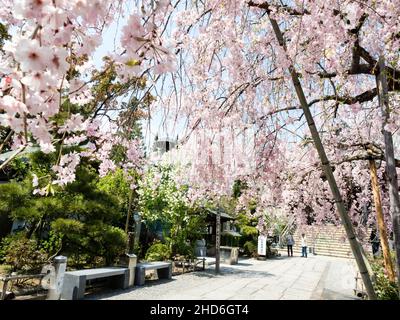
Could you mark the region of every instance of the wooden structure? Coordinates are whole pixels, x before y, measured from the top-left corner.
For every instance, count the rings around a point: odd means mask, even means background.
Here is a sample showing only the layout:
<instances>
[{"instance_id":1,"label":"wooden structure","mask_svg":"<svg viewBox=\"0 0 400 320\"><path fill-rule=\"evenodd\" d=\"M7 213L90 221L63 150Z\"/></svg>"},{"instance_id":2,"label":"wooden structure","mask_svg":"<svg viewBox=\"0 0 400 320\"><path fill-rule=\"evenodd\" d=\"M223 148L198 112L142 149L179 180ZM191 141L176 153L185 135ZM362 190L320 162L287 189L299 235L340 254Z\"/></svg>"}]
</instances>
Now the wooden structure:
<instances>
[{"instance_id":1,"label":"wooden structure","mask_svg":"<svg viewBox=\"0 0 400 320\"><path fill-rule=\"evenodd\" d=\"M174 269L179 271L178 272L182 274L184 274L186 270L187 272L199 270L205 270L206 258L202 257L198 257L193 259L186 259L183 257L176 257L173 262Z\"/></svg>"},{"instance_id":2,"label":"wooden structure","mask_svg":"<svg viewBox=\"0 0 400 320\"><path fill-rule=\"evenodd\" d=\"M208 256L215 256L215 268L217 274L220 270L221 254L221 235L225 233L222 230L222 226L226 223L231 221L235 219L219 208L215 209L215 210L207 208L207 220L208 224L207 228L208 230L206 238L207 248L208 246L207 253ZM233 263L237 263L237 259L229 259L229 264ZM222 250L226 250L229 248L225 245ZM222 259L227 263L226 259ZM213 243L214 245L209 246ZM226 257L225 253L223 256Z\"/></svg>"},{"instance_id":3,"label":"wooden structure","mask_svg":"<svg viewBox=\"0 0 400 320\"><path fill-rule=\"evenodd\" d=\"M7 300L9 296L13 296L12 292L8 292L9 284L14 281L23 280L38 279L39 280L39 284L37 286L37 295L42 285L42 279L47 275L43 273L40 274L30 275L14 275L10 276L0 277L0 281L4 284L2 286L2 290L0 293L0 300Z\"/></svg>"}]
</instances>

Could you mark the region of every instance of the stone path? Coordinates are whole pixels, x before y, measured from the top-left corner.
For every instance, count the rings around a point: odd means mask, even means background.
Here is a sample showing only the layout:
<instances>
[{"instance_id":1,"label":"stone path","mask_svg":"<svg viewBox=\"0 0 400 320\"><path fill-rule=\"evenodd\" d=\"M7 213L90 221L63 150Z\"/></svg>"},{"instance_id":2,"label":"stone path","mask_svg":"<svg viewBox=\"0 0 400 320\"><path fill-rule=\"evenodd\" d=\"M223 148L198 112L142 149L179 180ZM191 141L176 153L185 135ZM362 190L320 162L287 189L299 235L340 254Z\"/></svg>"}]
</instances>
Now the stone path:
<instances>
[{"instance_id":1,"label":"stone path","mask_svg":"<svg viewBox=\"0 0 400 320\"><path fill-rule=\"evenodd\" d=\"M353 293L355 282L354 277L356 272L354 260L319 256L309 256L308 258L294 257L282 257L260 261L253 259L241 259L237 265L221 265L221 275L215 275L213 267L201 272L189 273L182 275L174 276L172 280L147 281L145 286L132 288L127 290L115 290L89 296L85 299L103 299L136 300L146 299L157 300L237 300L291 300L350 299L356 299Z\"/></svg>"}]
</instances>

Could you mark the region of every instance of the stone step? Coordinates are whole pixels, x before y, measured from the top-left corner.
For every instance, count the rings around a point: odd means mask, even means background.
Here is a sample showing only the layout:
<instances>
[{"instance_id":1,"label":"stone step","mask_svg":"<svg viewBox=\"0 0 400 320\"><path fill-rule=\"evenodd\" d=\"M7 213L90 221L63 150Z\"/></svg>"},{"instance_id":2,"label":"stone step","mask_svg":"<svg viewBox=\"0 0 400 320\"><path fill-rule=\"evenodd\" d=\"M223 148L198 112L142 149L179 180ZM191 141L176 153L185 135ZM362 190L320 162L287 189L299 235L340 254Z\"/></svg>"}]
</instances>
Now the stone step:
<instances>
[{"instance_id":1,"label":"stone step","mask_svg":"<svg viewBox=\"0 0 400 320\"><path fill-rule=\"evenodd\" d=\"M348 254L352 252L352 250L351 249L345 250L337 250L321 249L314 249L315 252L321 254L329 253L334 254Z\"/></svg>"},{"instance_id":2,"label":"stone step","mask_svg":"<svg viewBox=\"0 0 400 320\"><path fill-rule=\"evenodd\" d=\"M332 235L326 234L324 235L320 235L310 236L310 235L305 238L310 239L315 239L313 238L322 239L347 239L347 236L345 235ZM299 236L293 236L294 239L301 239L301 237Z\"/></svg>"},{"instance_id":3,"label":"stone step","mask_svg":"<svg viewBox=\"0 0 400 320\"><path fill-rule=\"evenodd\" d=\"M352 250L328 250L314 249L314 251L316 254L323 255L347 255L352 252L350 251ZM293 249L293 252L297 252L301 253L302 252L301 249ZM287 250L286 251L287 253Z\"/></svg>"},{"instance_id":4,"label":"stone step","mask_svg":"<svg viewBox=\"0 0 400 320\"><path fill-rule=\"evenodd\" d=\"M314 251L315 253L315 255L326 256L336 257L349 258L353 258L352 252L350 251L346 252L342 252L324 251ZM288 255L287 254L287 250L283 249L279 249L278 251L280 252L282 256ZM301 255L302 250L293 249L293 254L297 255ZM309 255L313 255L313 254L308 252Z\"/></svg>"},{"instance_id":5,"label":"stone step","mask_svg":"<svg viewBox=\"0 0 400 320\"><path fill-rule=\"evenodd\" d=\"M340 254L336 253L328 252L326 253L317 253L314 255L327 256L333 257L346 258L353 259L354 257L352 253L351 252L347 254Z\"/></svg>"},{"instance_id":6,"label":"stone step","mask_svg":"<svg viewBox=\"0 0 400 320\"><path fill-rule=\"evenodd\" d=\"M308 247L321 248L319 249L342 250L347 250L351 249L351 247L348 243L342 244L344 243L320 243L318 242L314 244L308 244ZM292 247L295 248L301 248L301 245L298 243L294 243L296 244ZM368 251L371 248L369 247L365 248L364 249Z\"/></svg>"},{"instance_id":7,"label":"stone step","mask_svg":"<svg viewBox=\"0 0 400 320\"><path fill-rule=\"evenodd\" d=\"M309 248L313 248L313 250L321 252L339 252L337 253L347 252L351 251L351 248L335 248L337 249L330 248L324 247L326 248L320 247L308 247L307 247L309 251L311 249ZM301 252L301 247L293 247L293 251L297 251ZM287 248L284 248L280 250L287 250Z\"/></svg>"},{"instance_id":8,"label":"stone step","mask_svg":"<svg viewBox=\"0 0 400 320\"><path fill-rule=\"evenodd\" d=\"M309 235L305 237L310 238L318 238L322 239L327 238L327 239L336 238L347 238L346 234L317 234L315 235ZM293 235L294 238L300 239L301 237L302 236Z\"/></svg>"},{"instance_id":9,"label":"stone step","mask_svg":"<svg viewBox=\"0 0 400 320\"><path fill-rule=\"evenodd\" d=\"M307 239L307 242L310 243L314 242L327 243L336 243L340 244L340 243L344 244L349 242L347 240L343 241L342 239ZM294 239L295 243L301 243L301 239Z\"/></svg>"},{"instance_id":10,"label":"stone step","mask_svg":"<svg viewBox=\"0 0 400 320\"><path fill-rule=\"evenodd\" d=\"M308 245L310 247L314 247L318 246L325 247L330 247L334 248L336 247L345 248L349 248L351 247L349 243L331 242L323 242L325 243L319 242L309 242ZM294 246L301 246L301 243L299 242L295 242Z\"/></svg>"},{"instance_id":11,"label":"stone step","mask_svg":"<svg viewBox=\"0 0 400 320\"><path fill-rule=\"evenodd\" d=\"M322 255L322 254L329 253L346 254L349 252L351 252L351 248L350 246L346 247L340 247L326 246L322 246L317 245L313 246L309 246L308 248L312 247L314 251L317 252ZM301 252L301 247L299 246L294 246L293 249L294 251Z\"/></svg>"},{"instance_id":12,"label":"stone step","mask_svg":"<svg viewBox=\"0 0 400 320\"><path fill-rule=\"evenodd\" d=\"M337 245L339 246L331 245L325 245L317 244L313 246L310 247L312 247L325 250L351 250L351 247L349 246Z\"/></svg>"},{"instance_id":13,"label":"stone step","mask_svg":"<svg viewBox=\"0 0 400 320\"><path fill-rule=\"evenodd\" d=\"M316 255L353 258L351 247L348 241L346 233L343 227L344 226L327 225L323 226L308 226L294 232L293 237L295 244L293 247L293 252L297 254L301 254L301 235L304 231L307 237L308 247L312 247ZM287 255L287 249L285 247L279 251ZM368 245L366 252L370 253L372 250ZM370 233L370 228L365 233Z\"/></svg>"}]
</instances>

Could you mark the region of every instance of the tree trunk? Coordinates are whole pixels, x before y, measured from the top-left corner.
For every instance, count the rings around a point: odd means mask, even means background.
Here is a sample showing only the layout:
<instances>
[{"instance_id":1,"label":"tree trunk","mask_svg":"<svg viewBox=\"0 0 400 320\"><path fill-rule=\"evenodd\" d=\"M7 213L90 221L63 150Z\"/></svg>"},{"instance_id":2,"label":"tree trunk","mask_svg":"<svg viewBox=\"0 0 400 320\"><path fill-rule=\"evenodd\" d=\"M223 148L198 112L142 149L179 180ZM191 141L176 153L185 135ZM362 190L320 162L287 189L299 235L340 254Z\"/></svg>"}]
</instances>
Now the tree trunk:
<instances>
[{"instance_id":1,"label":"tree trunk","mask_svg":"<svg viewBox=\"0 0 400 320\"><path fill-rule=\"evenodd\" d=\"M303 111L307 121L315 146L317 150L326 176L330 186L331 191L335 200L337 208L347 235L353 254L358 266L360 274L364 283L369 299L377 299L369 273L361 252L360 245L356 238L352 223L345 207L328 159L313 118L296 71L293 65L290 65L289 69L294 86ZM279 43L286 53L286 45L282 33L276 20L270 17L270 11L267 11L276 37Z\"/></svg>"},{"instance_id":2,"label":"tree trunk","mask_svg":"<svg viewBox=\"0 0 400 320\"><path fill-rule=\"evenodd\" d=\"M129 230L130 214L131 216L132 208L132 204L133 200L134 190L131 190L129 197L128 209L127 214L125 226L125 233L127 234Z\"/></svg>"},{"instance_id":3,"label":"tree trunk","mask_svg":"<svg viewBox=\"0 0 400 320\"><path fill-rule=\"evenodd\" d=\"M392 220L392 227L394 236L394 240L397 264L397 277L399 292L399 298L400 296L400 204L398 180L395 163L393 141L392 134L384 128L390 118L390 112L388 94L388 89L384 57L380 55L379 62L379 73L377 78L377 82L379 103L382 113L383 118L382 131L384 136L386 169L388 180L389 189L390 209Z\"/></svg>"},{"instance_id":4,"label":"tree trunk","mask_svg":"<svg viewBox=\"0 0 400 320\"><path fill-rule=\"evenodd\" d=\"M379 229L380 241L382 248L385 268L387 272L390 281L395 282L395 273L392 261L390 254L390 250L388 242L387 231L386 226L383 215L380 193L377 174L377 170L376 165L374 160L369 160L370 171L371 177L371 183L373 192L376 214L378 229Z\"/></svg>"},{"instance_id":5,"label":"tree trunk","mask_svg":"<svg viewBox=\"0 0 400 320\"><path fill-rule=\"evenodd\" d=\"M126 253L130 254L131 248L131 242L132 240L129 234L129 227L130 217L132 210L132 206L134 190L131 190L131 192L129 196L128 210L127 213L125 225L125 232L127 236L126 251Z\"/></svg>"}]
</instances>

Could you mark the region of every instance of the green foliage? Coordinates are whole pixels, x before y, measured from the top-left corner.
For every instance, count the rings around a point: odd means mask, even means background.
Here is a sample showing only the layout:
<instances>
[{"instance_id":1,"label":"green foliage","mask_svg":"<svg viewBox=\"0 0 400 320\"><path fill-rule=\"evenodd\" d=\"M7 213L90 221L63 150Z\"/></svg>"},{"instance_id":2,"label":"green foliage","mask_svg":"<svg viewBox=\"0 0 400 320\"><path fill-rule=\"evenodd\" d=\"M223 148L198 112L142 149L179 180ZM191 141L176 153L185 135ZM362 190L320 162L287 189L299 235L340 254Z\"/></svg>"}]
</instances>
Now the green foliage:
<instances>
[{"instance_id":1,"label":"green foliage","mask_svg":"<svg viewBox=\"0 0 400 320\"><path fill-rule=\"evenodd\" d=\"M48 257L47 253L43 250L38 248L38 244L36 240L32 239L27 239L23 233L19 233L14 235L4 238L1 244L0 256L2 256L3 262L11 266L11 271L17 271L24 274L27 273L39 273L42 267L47 261Z\"/></svg>"},{"instance_id":2,"label":"green foliage","mask_svg":"<svg viewBox=\"0 0 400 320\"><path fill-rule=\"evenodd\" d=\"M287 218L281 217L280 218L276 218L274 219L273 230L274 235L280 235L283 231L286 226L287 226L288 222Z\"/></svg>"},{"instance_id":3,"label":"green foliage","mask_svg":"<svg viewBox=\"0 0 400 320\"><path fill-rule=\"evenodd\" d=\"M146 253L145 258L148 261L163 261L167 260L171 258L171 253L168 246L167 245L157 241L156 240L149 248Z\"/></svg>"},{"instance_id":4,"label":"green foliage","mask_svg":"<svg viewBox=\"0 0 400 320\"><path fill-rule=\"evenodd\" d=\"M379 300L399 300L398 289L396 282L391 282L388 277L384 268L383 259L379 259L372 261L371 266L375 275L375 279L374 288Z\"/></svg>"},{"instance_id":5,"label":"green foliage","mask_svg":"<svg viewBox=\"0 0 400 320\"><path fill-rule=\"evenodd\" d=\"M146 220L148 225L155 221L159 221L165 226L166 232L165 238L172 254L187 254L188 250L186 246L186 241L194 241L202 237L202 231L205 226L205 213L192 206L186 195L187 191L187 186L178 186L174 181L172 177L174 168L170 167L154 167L149 170L139 184L140 186L138 193L139 197L138 206L143 218Z\"/></svg>"},{"instance_id":6,"label":"green foliage","mask_svg":"<svg viewBox=\"0 0 400 320\"><path fill-rule=\"evenodd\" d=\"M122 169L117 169L116 171L109 174L99 179L99 181L97 185L99 190L107 194L107 195L111 195L115 197L121 210L121 215L124 216L128 213L129 199L131 192L130 186L128 182ZM134 173L131 173L131 177L135 175ZM137 197L134 198L137 200Z\"/></svg>"},{"instance_id":7,"label":"green foliage","mask_svg":"<svg viewBox=\"0 0 400 320\"><path fill-rule=\"evenodd\" d=\"M244 225L242 226L241 227L241 234L246 237L256 237L258 236L258 232L257 228L253 226Z\"/></svg>"},{"instance_id":8,"label":"green foliage","mask_svg":"<svg viewBox=\"0 0 400 320\"><path fill-rule=\"evenodd\" d=\"M243 190L248 189L248 187L247 183L240 180L235 180L234 184L233 185L232 192L233 198L237 199L238 198L240 197L243 191Z\"/></svg>"},{"instance_id":9,"label":"green foliage","mask_svg":"<svg viewBox=\"0 0 400 320\"><path fill-rule=\"evenodd\" d=\"M251 246L250 243L256 243L257 241L258 233L259 233L256 227L255 226L257 225L257 221L258 220L249 218L249 216L244 213L240 213L237 217L235 223L239 229L242 236L242 237L239 238L239 246L243 248L246 255L253 255L250 251L245 248L245 244L247 246Z\"/></svg>"},{"instance_id":10,"label":"green foliage","mask_svg":"<svg viewBox=\"0 0 400 320\"><path fill-rule=\"evenodd\" d=\"M54 163L56 163L58 154L55 152L47 154L46 154L42 152L34 152L29 155L30 164L32 171L36 173L39 176L43 176L48 174L51 170Z\"/></svg>"},{"instance_id":11,"label":"green foliage","mask_svg":"<svg viewBox=\"0 0 400 320\"><path fill-rule=\"evenodd\" d=\"M29 181L24 181L20 183L14 182L0 185L0 214L10 215L12 218L17 219L20 217L29 216L38 216L39 214L36 209L32 207L32 198L30 193L31 189L29 185Z\"/></svg>"},{"instance_id":12,"label":"green foliage","mask_svg":"<svg viewBox=\"0 0 400 320\"><path fill-rule=\"evenodd\" d=\"M62 240L63 236L62 232L58 233L52 230L49 234L48 238L46 240L42 240L40 244L40 247L47 253L51 256L56 254L61 250L62 246Z\"/></svg>"},{"instance_id":13,"label":"green foliage","mask_svg":"<svg viewBox=\"0 0 400 320\"><path fill-rule=\"evenodd\" d=\"M10 235L8 236L3 238L0 243L0 264L6 263L5 262L5 258L7 254L8 248L12 241L15 241L19 239L21 237L16 237L16 235Z\"/></svg>"},{"instance_id":14,"label":"green foliage","mask_svg":"<svg viewBox=\"0 0 400 320\"><path fill-rule=\"evenodd\" d=\"M244 252L246 255L251 256L253 257L257 255L257 244L253 241L246 241L243 246Z\"/></svg>"},{"instance_id":15,"label":"green foliage","mask_svg":"<svg viewBox=\"0 0 400 320\"><path fill-rule=\"evenodd\" d=\"M72 219L59 218L54 221L51 224L52 231L56 233L63 233L68 235L68 238L72 238L75 234L83 232L84 227L84 223L80 221Z\"/></svg>"},{"instance_id":16,"label":"green foliage","mask_svg":"<svg viewBox=\"0 0 400 320\"><path fill-rule=\"evenodd\" d=\"M182 256L186 258L187 259L192 259L195 257L194 250L194 246L187 242L183 240L179 241L177 241L174 248L175 254L176 255Z\"/></svg>"},{"instance_id":17,"label":"green foliage","mask_svg":"<svg viewBox=\"0 0 400 320\"><path fill-rule=\"evenodd\" d=\"M95 165L82 161L76 172L76 180L63 189L59 188L55 194L44 197L33 194L31 176L27 175L22 182L11 181L10 183L0 185L0 214L8 214L12 219L24 220L26 224L26 240L37 239L39 248L51 255L58 252L69 257L69 266L99 265L112 264L115 258L125 251L126 243L126 235L122 229L126 215L127 191L127 185L118 172L115 178L110 176L100 181ZM41 176L46 176L50 169L48 164L54 155L45 155L41 153L31 155L31 167Z\"/></svg>"},{"instance_id":18,"label":"green foliage","mask_svg":"<svg viewBox=\"0 0 400 320\"><path fill-rule=\"evenodd\" d=\"M13 159L3 170L5 178L8 180L15 179L13 180L19 181L23 180L26 175L28 174L29 170L29 164L26 158L20 157L16 157L18 158ZM1 140L1 133L0 135L0 142Z\"/></svg>"},{"instance_id":19,"label":"green foliage","mask_svg":"<svg viewBox=\"0 0 400 320\"><path fill-rule=\"evenodd\" d=\"M11 38L8 32L8 28L4 24L0 23L0 50L1 50L4 44L5 40L7 40Z\"/></svg>"}]
</instances>

